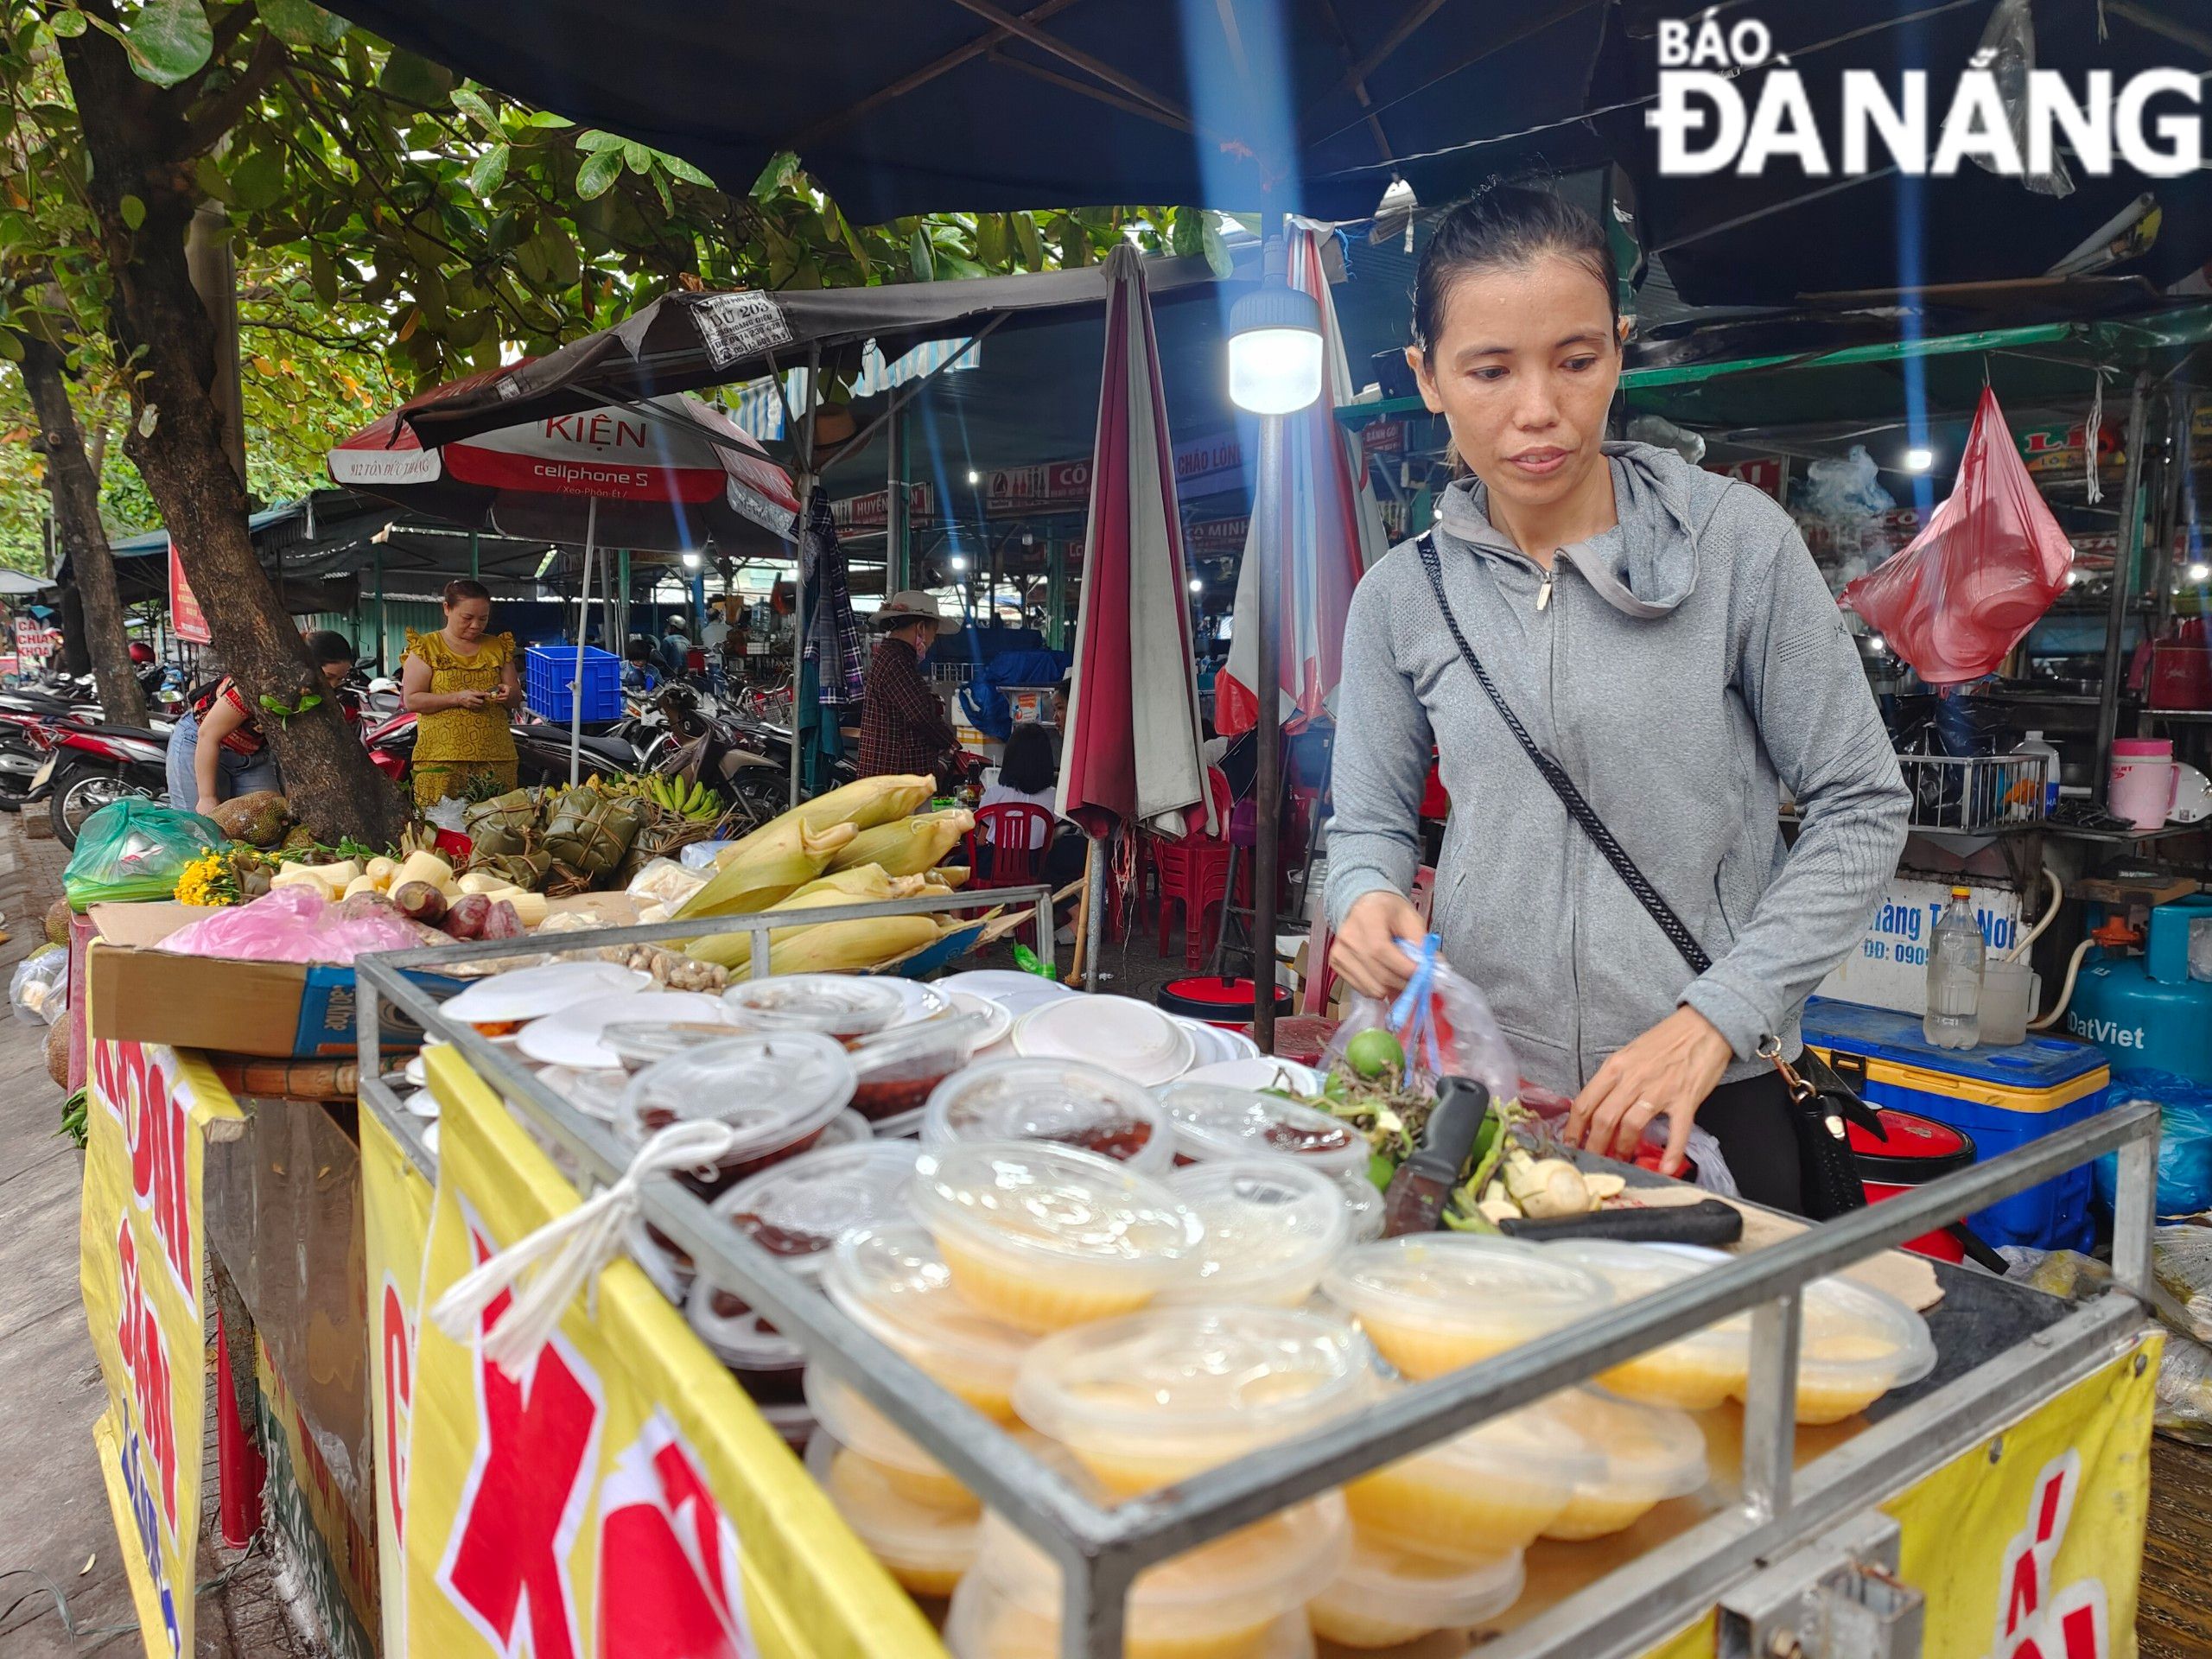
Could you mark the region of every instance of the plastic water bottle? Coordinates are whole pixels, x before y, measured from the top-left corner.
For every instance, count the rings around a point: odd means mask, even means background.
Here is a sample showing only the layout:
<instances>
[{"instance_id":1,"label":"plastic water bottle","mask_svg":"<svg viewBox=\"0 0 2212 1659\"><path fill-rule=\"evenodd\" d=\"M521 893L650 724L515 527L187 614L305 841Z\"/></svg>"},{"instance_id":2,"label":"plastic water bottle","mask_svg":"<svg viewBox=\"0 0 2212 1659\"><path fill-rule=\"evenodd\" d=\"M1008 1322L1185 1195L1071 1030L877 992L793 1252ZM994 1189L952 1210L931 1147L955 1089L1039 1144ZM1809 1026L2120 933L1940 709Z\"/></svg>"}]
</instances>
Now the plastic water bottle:
<instances>
[{"instance_id":1,"label":"plastic water bottle","mask_svg":"<svg viewBox=\"0 0 2212 1659\"><path fill-rule=\"evenodd\" d=\"M2041 760L2043 770L2039 779L2043 802L2043 816L2049 817L2056 812L2060 797L2060 756L2056 747L2045 740L2041 730L2031 730L2014 751L2015 756Z\"/></svg>"},{"instance_id":2,"label":"plastic water bottle","mask_svg":"<svg viewBox=\"0 0 2212 1659\"><path fill-rule=\"evenodd\" d=\"M1973 909L1969 888L1953 887L1950 901L1933 931L1928 963L1926 1012L1923 1020L1923 1037L1933 1047L1968 1050L1978 1044L1980 1034L1980 1006L1986 963L1986 943Z\"/></svg>"}]
</instances>

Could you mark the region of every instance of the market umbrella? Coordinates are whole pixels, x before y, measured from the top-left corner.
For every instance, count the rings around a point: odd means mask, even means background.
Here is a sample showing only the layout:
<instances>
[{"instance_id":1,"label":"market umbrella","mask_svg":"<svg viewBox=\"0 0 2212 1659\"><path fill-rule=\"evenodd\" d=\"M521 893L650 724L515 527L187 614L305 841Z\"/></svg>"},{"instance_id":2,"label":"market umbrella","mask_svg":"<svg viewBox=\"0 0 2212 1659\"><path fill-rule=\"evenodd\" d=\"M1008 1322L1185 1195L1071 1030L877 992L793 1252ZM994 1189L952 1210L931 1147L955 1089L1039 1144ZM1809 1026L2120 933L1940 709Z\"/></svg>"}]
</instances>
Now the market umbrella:
<instances>
[{"instance_id":1,"label":"market umbrella","mask_svg":"<svg viewBox=\"0 0 2212 1659\"><path fill-rule=\"evenodd\" d=\"M1188 810L1200 808L1209 833L1216 829L1199 751L1201 734L1173 459L1143 262L1134 249L1124 245L1109 253L1105 343L1068 720L1059 780L1058 810L1092 836L1090 963L1098 961L1096 920L1103 900L1103 838L1120 828L1147 827L1171 836L1184 834Z\"/></svg>"},{"instance_id":2,"label":"market umbrella","mask_svg":"<svg viewBox=\"0 0 2212 1659\"><path fill-rule=\"evenodd\" d=\"M1335 419L1334 410L1351 403L1355 389L1320 254L1327 229L1294 219L1287 236L1287 282L1318 301L1324 345L1323 395L1313 405L1283 418L1284 461L1279 513L1271 521L1286 526L1285 542L1273 564L1277 583L1279 704L1285 731L1295 731L1332 706L1341 676L1343 637L1351 596L1363 572L1388 550L1377 505L1357 439ZM1255 723L1261 570L1255 539L1268 516L1254 511L1239 570L1229 659L1216 680L1214 718L1216 730L1227 736L1248 730Z\"/></svg>"},{"instance_id":3,"label":"market umbrella","mask_svg":"<svg viewBox=\"0 0 2212 1659\"><path fill-rule=\"evenodd\" d=\"M334 482L425 512L511 535L582 545L583 553L576 640L576 695L571 697L571 781L580 773L584 636L596 549L607 544L665 553L714 547L728 554L782 545L795 524L798 500L787 474L729 419L693 397L671 396L552 414L426 448L397 410L352 435L328 454L327 467ZM524 365L516 363L448 384L430 395L461 396L510 379Z\"/></svg>"}]
</instances>

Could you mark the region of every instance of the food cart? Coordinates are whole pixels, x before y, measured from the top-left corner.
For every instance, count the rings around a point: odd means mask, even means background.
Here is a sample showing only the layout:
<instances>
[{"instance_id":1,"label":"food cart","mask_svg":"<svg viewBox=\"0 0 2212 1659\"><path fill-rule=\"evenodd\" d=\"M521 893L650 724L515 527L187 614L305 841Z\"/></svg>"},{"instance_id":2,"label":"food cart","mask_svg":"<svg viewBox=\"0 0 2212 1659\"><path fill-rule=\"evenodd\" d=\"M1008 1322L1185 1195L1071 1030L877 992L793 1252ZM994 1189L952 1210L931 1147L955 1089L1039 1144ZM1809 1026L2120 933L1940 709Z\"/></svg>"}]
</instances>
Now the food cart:
<instances>
[{"instance_id":1,"label":"food cart","mask_svg":"<svg viewBox=\"0 0 2212 1659\"><path fill-rule=\"evenodd\" d=\"M2156 1109L2126 1103L1991 1162L1756 1251L1682 1284L1417 1387L1171 1487L1107 1508L885 1344L671 1180L642 1184L641 1218L747 1301L963 1483L1060 1570L1058 1654L1084 1659L1122 1652L1125 1592L1143 1569L1742 1310L1752 1311L1751 1388L1733 1433L1709 1432L1715 1480L1603 1544L1537 1546L1525 1594L1488 1628L1497 1654L2101 1655L2129 1647L2147 1491L2147 1450L2158 1343L2135 1297L2149 1290ZM361 1079L370 1284L383 1286L373 1341L385 1652L501 1650L524 1602L541 1649L556 1592L580 1652L620 1652L635 1631L686 1606L734 1633L728 1652L910 1655L933 1650L929 1624L868 1554L724 1370L630 1263L618 1261L569 1306L523 1392L423 1313L467 1269L578 1202L554 1154L602 1187L622 1179L627 1158L612 1135L402 974L499 953L474 944L360 965L360 1048L372 1053L395 1014L449 1043L429 1068L444 1141L435 1151L382 1079ZM2120 1197L2113 1291L2072 1306L1988 1275L1937 1264L1934 1373L1834 1428L1796 1426L1802 1291L1810 1281L2110 1151L2119 1154ZM489 1506L527 1460L541 1498L549 1455L563 1450L552 1510ZM682 937L695 923L544 941L556 951ZM1465 1632L1402 1649L1426 1657L1465 1651ZM520 1566L472 1579L494 1543ZM752 931L762 952L772 917L724 923Z\"/></svg>"}]
</instances>

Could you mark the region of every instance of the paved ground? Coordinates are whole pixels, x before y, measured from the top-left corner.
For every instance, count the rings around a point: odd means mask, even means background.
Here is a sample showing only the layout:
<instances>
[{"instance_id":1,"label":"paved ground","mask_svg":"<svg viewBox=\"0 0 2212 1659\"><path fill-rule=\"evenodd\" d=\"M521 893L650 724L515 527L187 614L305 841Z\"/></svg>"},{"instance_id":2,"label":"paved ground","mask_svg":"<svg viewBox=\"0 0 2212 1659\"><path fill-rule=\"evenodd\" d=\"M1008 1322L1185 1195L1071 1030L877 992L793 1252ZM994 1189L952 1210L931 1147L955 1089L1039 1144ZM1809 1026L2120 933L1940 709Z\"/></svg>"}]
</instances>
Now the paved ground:
<instances>
[{"instance_id":1,"label":"paved ground","mask_svg":"<svg viewBox=\"0 0 2212 1659\"><path fill-rule=\"evenodd\" d=\"M62 1093L45 1073L42 1028L22 1025L0 1010L0 1659L137 1651L135 1616L93 1446L92 1428L104 1399L77 1287L77 1229L81 1154L55 1133ZM269 1557L255 1553L241 1560L203 1543L200 1582L224 1581L199 1599L199 1659L275 1659L306 1651L285 1623ZM41 916L59 892L65 858L55 842L25 839L16 818L0 819L0 918L10 938L0 947L0 983L42 939ZM202 1538L213 1535L212 1427L208 1507ZM46 1585L67 1598L67 1624Z\"/></svg>"}]
</instances>

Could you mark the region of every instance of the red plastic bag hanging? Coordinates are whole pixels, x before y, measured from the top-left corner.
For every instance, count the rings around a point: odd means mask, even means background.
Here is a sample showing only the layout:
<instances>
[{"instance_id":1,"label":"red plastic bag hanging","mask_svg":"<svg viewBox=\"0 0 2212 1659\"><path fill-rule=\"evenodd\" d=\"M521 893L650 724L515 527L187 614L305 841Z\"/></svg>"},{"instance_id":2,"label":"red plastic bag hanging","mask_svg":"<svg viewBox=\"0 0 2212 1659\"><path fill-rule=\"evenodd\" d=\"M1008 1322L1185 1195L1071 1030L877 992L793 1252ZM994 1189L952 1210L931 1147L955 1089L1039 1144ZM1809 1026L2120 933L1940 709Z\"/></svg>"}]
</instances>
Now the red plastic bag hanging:
<instances>
[{"instance_id":1,"label":"red plastic bag hanging","mask_svg":"<svg viewBox=\"0 0 2212 1659\"><path fill-rule=\"evenodd\" d=\"M1917 538L1876 569L1845 586L1839 601L1882 632L1894 653L1931 684L1962 683L1991 673L2066 588L2073 549L2029 476L1993 391L1985 388L1953 490Z\"/></svg>"}]
</instances>

